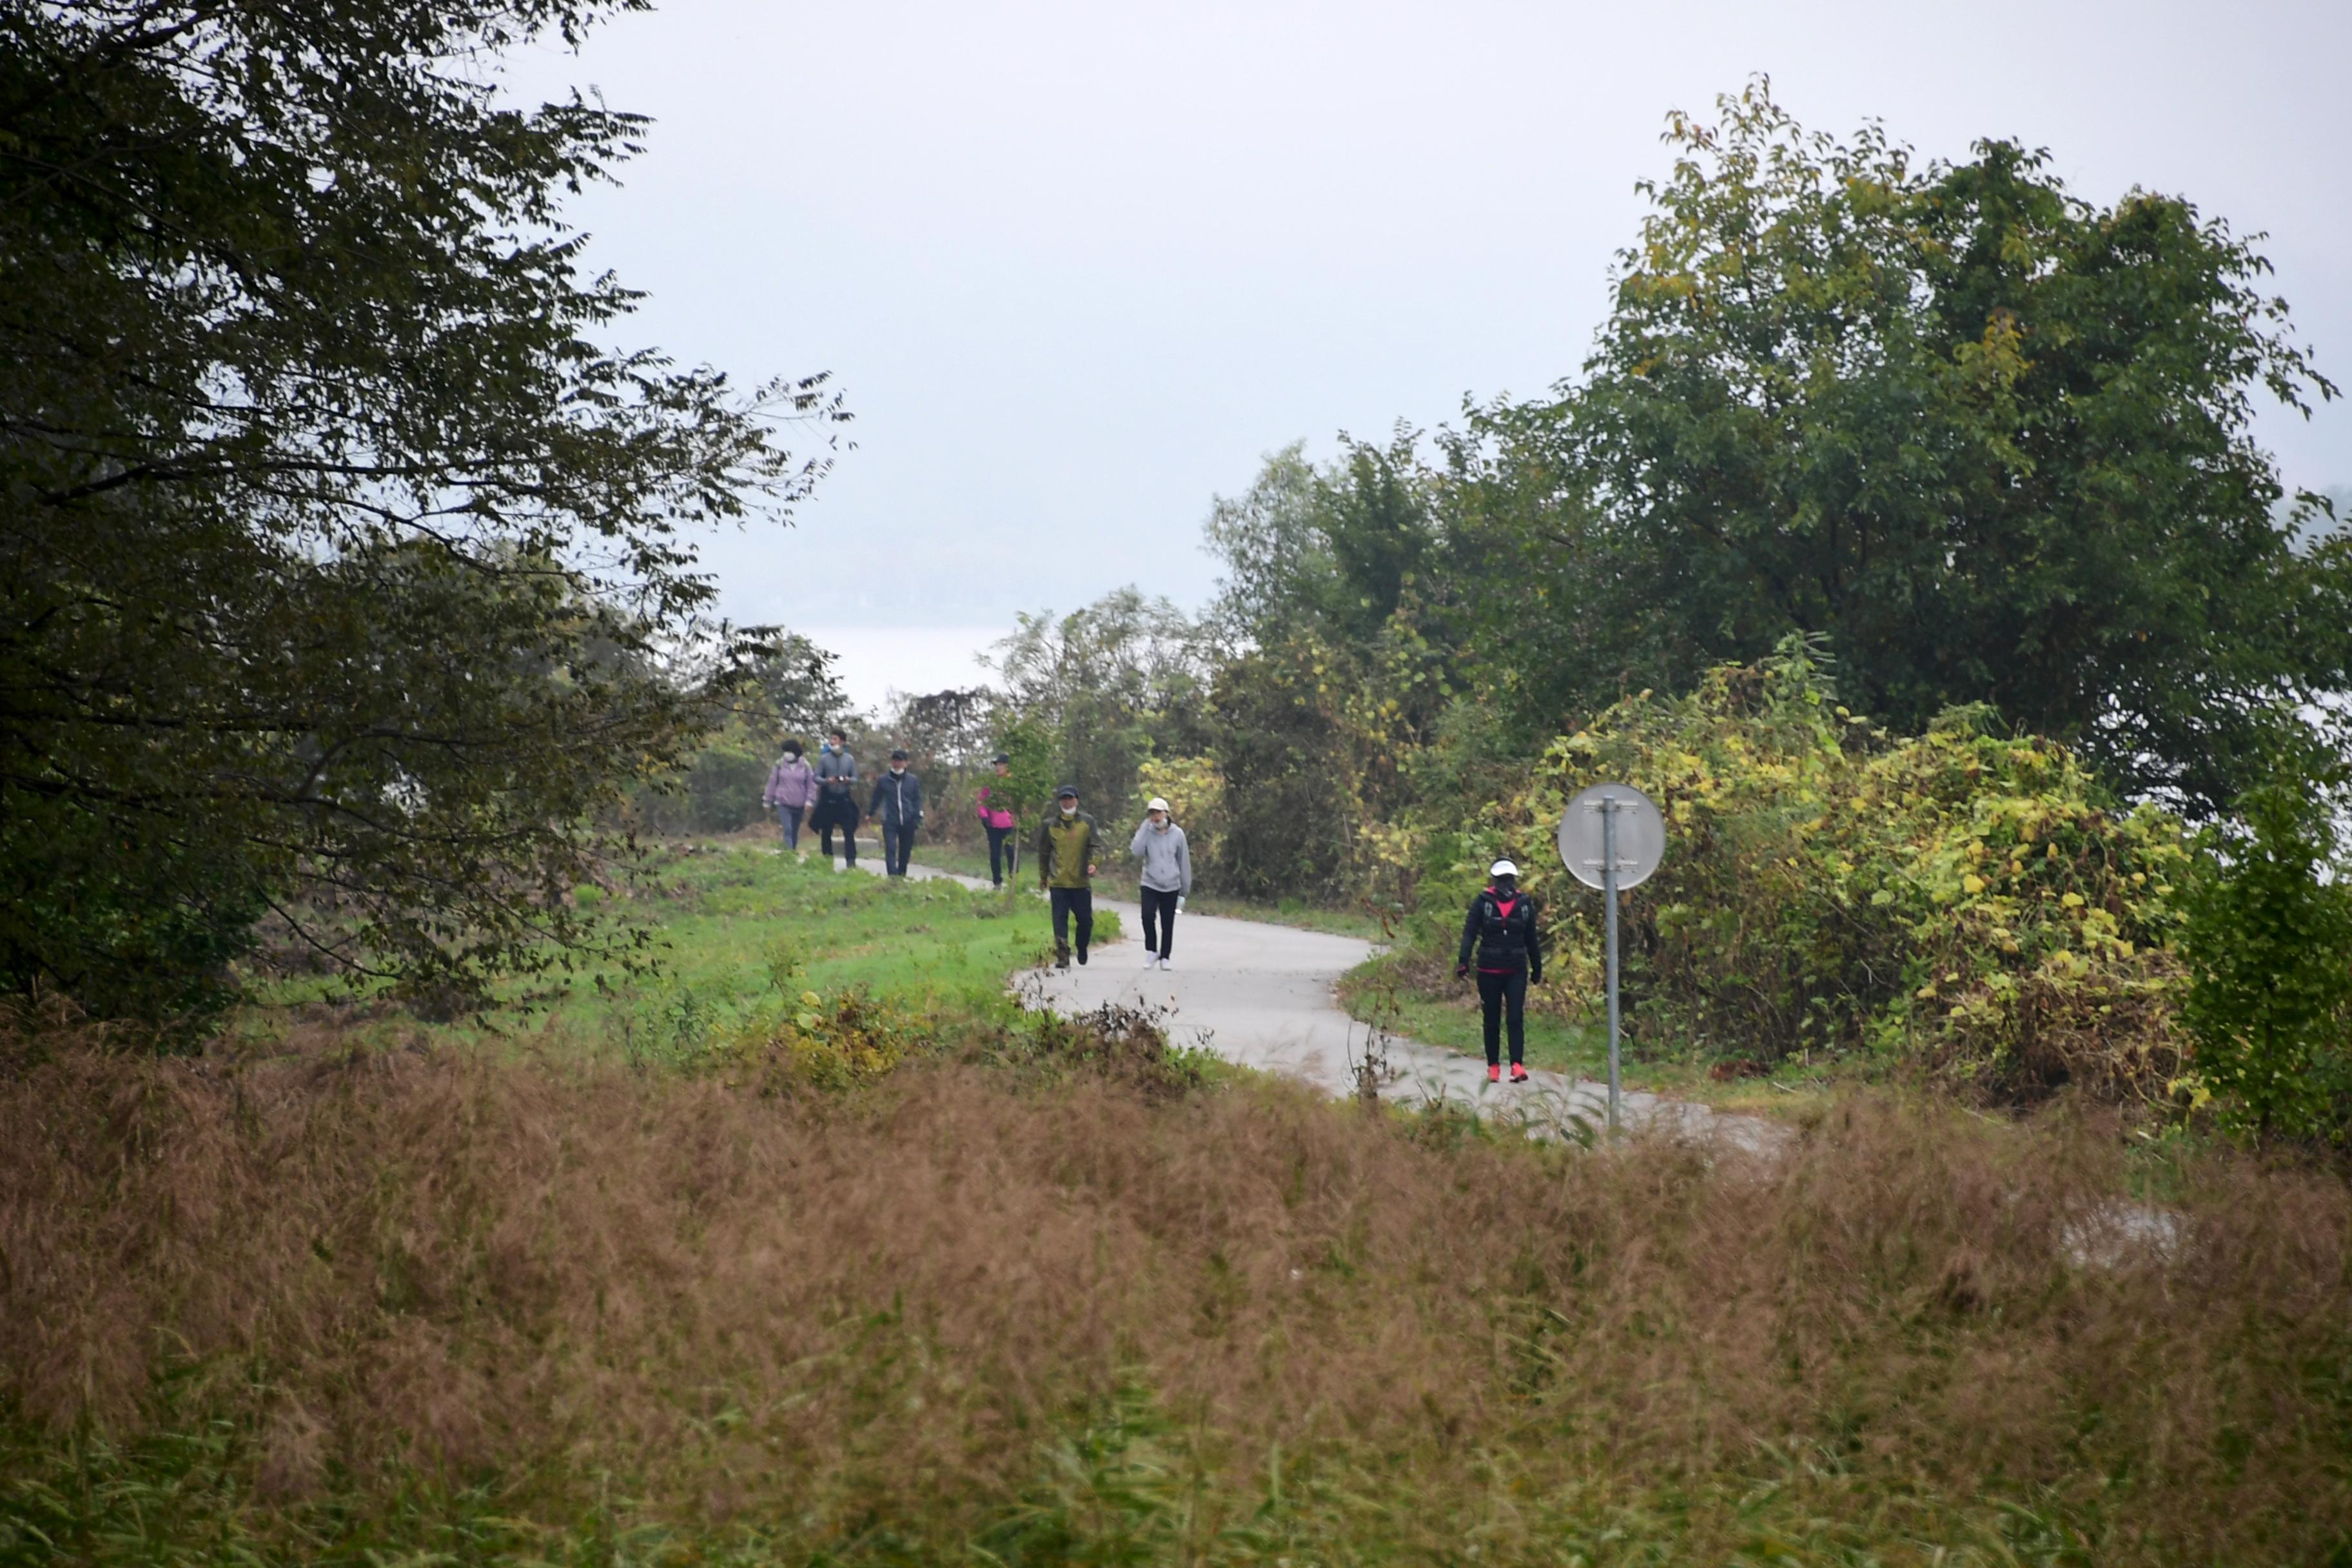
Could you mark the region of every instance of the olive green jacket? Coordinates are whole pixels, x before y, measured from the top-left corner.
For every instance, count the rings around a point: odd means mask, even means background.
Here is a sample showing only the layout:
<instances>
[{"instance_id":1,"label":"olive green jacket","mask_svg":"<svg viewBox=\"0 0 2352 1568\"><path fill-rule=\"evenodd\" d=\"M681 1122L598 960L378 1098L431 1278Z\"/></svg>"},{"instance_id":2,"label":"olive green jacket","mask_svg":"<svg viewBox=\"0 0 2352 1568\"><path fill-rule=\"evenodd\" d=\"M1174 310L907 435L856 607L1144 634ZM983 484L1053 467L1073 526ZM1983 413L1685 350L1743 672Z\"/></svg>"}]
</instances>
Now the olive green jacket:
<instances>
[{"instance_id":1,"label":"olive green jacket","mask_svg":"<svg viewBox=\"0 0 2352 1568\"><path fill-rule=\"evenodd\" d=\"M1041 887L1076 889L1091 887L1087 868L1096 857L1097 834L1094 819L1082 811L1065 818L1057 808L1050 812L1038 835L1035 861Z\"/></svg>"}]
</instances>

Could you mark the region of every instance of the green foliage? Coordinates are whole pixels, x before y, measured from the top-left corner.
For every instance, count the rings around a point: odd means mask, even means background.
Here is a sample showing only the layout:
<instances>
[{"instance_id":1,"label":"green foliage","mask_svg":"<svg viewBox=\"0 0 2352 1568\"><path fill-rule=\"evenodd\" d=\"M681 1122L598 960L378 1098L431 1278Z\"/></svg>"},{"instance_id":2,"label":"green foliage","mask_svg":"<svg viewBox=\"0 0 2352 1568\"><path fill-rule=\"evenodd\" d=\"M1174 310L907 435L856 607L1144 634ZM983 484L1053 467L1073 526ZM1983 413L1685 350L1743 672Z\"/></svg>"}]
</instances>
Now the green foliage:
<instances>
[{"instance_id":1,"label":"green foliage","mask_svg":"<svg viewBox=\"0 0 2352 1568\"><path fill-rule=\"evenodd\" d=\"M938 1020L856 990L827 998L813 989L781 997L696 1060L696 1068L769 1093L784 1093L799 1087L837 1091L884 1078L938 1033Z\"/></svg>"},{"instance_id":2,"label":"green foliage","mask_svg":"<svg viewBox=\"0 0 2352 1568\"><path fill-rule=\"evenodd\" d=\"M2235 795L2273 746L2284 715L2352 681L2352 542L2323 496L2287 497L2250 423L2262 396L2300 407L2337 395L2292 336L2284 303L2261 291L2269 267L2250 244L2182 199L2137 192L2104 209L2070 195L2041 153L1987 141L1964 163L1925 163L1874 126L1843 142L1798 127L1760 83L1722 102L1716 122L1672 117L1673 173L1645 186L1653 208L1616 268L1613 308L1582 375L1544 399L1477 407L1426 457L1409 429L1381 447L1343 439L1339 460L1318 469L1296 446L1273 455L1245 495L1215 502L1206 533L1228 569L1212 619L1231 646L1276 658L1285 641L1364 663L1402 616L1440 653L1449 689L1486 708L1508 743L1528 749L1634 689L1687 690L1716 663L1753 661L1799 630L1829 635L1853 705L1912 732L1951 706L1988 702L2014 728L2056 738L2088 757L2117 788L2209 814ZM1443 708L1402 696L1418 740Z\"/></svg>"},{"instance_id":3,"label":"green foliage","mask_svg":"<svg viewBox=\"0 0 2352 1568\"><path fill-rule=\"evenodd\" d=\"M1414 433L1401 427L1386 448L1348 441L1339 462L1318 471L1294 447L1274 456L1247 495L1216 502L1205 531L1229 566L1220 599L1207 616L1229 648L1214 674L1211 752L1226 783L1213 864L1220 890L1260 900L1401 891L1410 834L1401 822L1421 783L1406 775L1460 691L1437 553L1444 544L1427 477L1413 460Z\"/></svg>"},{"instance_id":4,"label":"green foliage","mask_svg":"<svg viewBox=\"0 0 2352 1568\"><path fill-rule=\"evenodd\" d=\"M631 825L641 832L667 835L730 833L766 816L761 799L772 763L747 726L732 725L695 751L689 759L665 777L639 782L630 792Z\"/></svg>"},{"instance_id":5,"label":"green foliage","mask_svg":"<svg viewBox=\"0 0 2352 1568\"><path fill-rule=\"evenodd\" d=\"M1059 754L1055 737L1042 714L1016 713L1001 728L998 742L999 750L1008 757L1008 773L1003 786L1015 805L1020 826L1025 831L1034 831L1052 805L1055 791L1058 788Z\"/></svg>"},{"instance_id":6,"label":"green foliage","mask_svg":"<svg viewBox=\"0 0 2352 1568\"><path fill-rule=\"evenodd\" d=\"M222 1000L255 924L354 980L397 980L422 994L478 1000L495 974L566 963L593 934L569 896L616 846L596 833L632 777L677 764L771 650L769 638L706 623L715 584L695 571L683 530L787 510L823 468L780 447L774 416L824 422L836 413L814 380L740 396L719 375L601 342L635 297L608 278L584 278L559 200L634 153L644 121L578 99L532 108L511 105L484 59L538 37L573 39L612 8L599 0L327 0L299 8L100 1L0 8L0 985L62 987L100 1014L173 1015Z\"/></svg>"},{"instance_id":7,"label":"green foliage","mask_svg":"<svg viewBox=\"0 0 2352 1568\"><path fill-rule=\"evenodd\" d=\"M1062 783L1076 786L1088 810L1107 823L1140 811L1136 793L1137 768L1160 747L1180 754L1196 751L1207 670L1199 628L1166 599L1149 599L1129 586L1064 616L1022 615L1016 631L1000 644L996 666L1003 683L1003 710L1008 721L1032 720L1052 738L1055 764L1060 771L1037 798L1047 801Z\"/></svg>"},{"instance_id":8,"label":"green foliage","mask_svg":"<svg viewBox=\"0 0 2352 1568\"><path fill-rule=\"evenodd\" d=\"M778 637L751 665L747 691L733 710L735 718L778 739L787 736L800 740L805 752L814 752L818 736L850 707L839 681L836 656L794 633Z\"/></svg>"},{"instance_id":9,"label":"green foliage","mask_svg":"<svg viewBox=\"0 0 2352 1568\"><path fill-rule=\"evenodd\" d=\"M1527 579L1496 584L1514 612L1559 635L1535 652L1544 683L1514 694L1551 718L1635 684L1685 689L1717 659L1753 660L1793 630L1827 632L1854 705L1909 731L1954 703L1989 701L2019 728L2067 741L2134 791L2163 790L2210 811L2237 794L2271 744L2280 698L2343 689L2352 670L2352 539L2333 528L2296 547L2315 500L2274 517L2282 491L2273 464L2249 434L2258 393L2296 406L2336 395L2289 334L2284 303L2260 291L2269 266L2246 242L2184 200L2137 191L2105 209L2072 196L2034 152L1985 141L1968 163L1924 164L1874 126L1845 143L1801 129L1759 83L1721 101L1717 123L1674 116L1672 175L1645 186L1654 209L1619 264L1614 307L1582 382L1545 404L1487 410L1460 444L1465 531L1486 523L1539 542Z\"/></svg>"},{"instance_id":10,"label":"green foliage","mask_svg":"<svg viewBox=\"0 0 2352 1568\"><path fill-rule=\"evenodd\" d=\"M2196 1040L2193 1059L2198 1085L2215 1095L2228 1122L2259 1137L2344 1139L2352 1129L2352 889L2336 859L2328 795L2291 780L2260 785L2239 801L2234 827L2209 829L2189 889L2180 948L2191 979L2181 1018Z\"/></svg>"},{"instance_id":11,"label":"green foliage","mask_svg":"<svg viewBox=\"0 0 2352 1568\"><path fill-rule=\"evenodd\" d=\"M1537 866L1553 861L1545 840L1572 795L1602 779L1631 783L1656 799L1667 820L1670 849L1657 876L1627 896L1626 986L1645 1035L1772 1062L1793 1053L1867 1049L1928 1067L1984 1094L2017 1100L2070 1080L2157 1097L2179 1068L2173 1023L2185 979L2170 951L2189 856L2179 820L2153 806L2116 807L2081 757L2050 741L1999 734L1980 710L1952 710L1917 736L1891 735L1837 705L1816 653L1794 639L1761 666L1717 668L1685 698L1631 697L1551 748L1534 786L1504 814L1505 837L1477 846L1477 861L1498 847ZM1562 901L1555 928L1569 986L1590 991L1599 968L1599 910L1584 898Z\"/></svg>"},{"instance_id":12,"label":"green foliage","mask_svg":"<svg viewBox=\"0 0 2352 1568\"><path fill-rule=\"evenodd\" d=\"M1246 655L1221 669L1213 698L1219 742L1216 752L1224 784L1223 817L1216 835L1215 882L1221 889L1244 898L1331 897L1340 889L1360 812L1349 794L1343 735L1329 710L1312 663L1286 647Z\"/></svg>"}]
</instances>

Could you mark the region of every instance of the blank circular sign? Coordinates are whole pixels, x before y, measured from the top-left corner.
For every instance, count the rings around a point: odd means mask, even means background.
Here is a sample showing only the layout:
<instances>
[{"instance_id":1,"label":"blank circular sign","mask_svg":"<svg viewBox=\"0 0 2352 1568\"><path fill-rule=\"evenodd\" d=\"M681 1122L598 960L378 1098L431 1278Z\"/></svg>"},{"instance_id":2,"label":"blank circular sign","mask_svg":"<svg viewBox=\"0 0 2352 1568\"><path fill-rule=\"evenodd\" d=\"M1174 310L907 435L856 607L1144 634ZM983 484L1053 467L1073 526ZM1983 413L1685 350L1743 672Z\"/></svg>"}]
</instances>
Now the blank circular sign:
<instances>
[{"instance_id":1,"label":"blank circular sign","mask_svg":"<svg viewBox=\"0 0 2352 1568\"><path fill-rule=\"evenodd\" d=\"M1596 889L1603 888L1603 810L1612 814L1617 886L1621 890L1639 885L1652 875L1662 861L1665 841L1663 817L1657 806L1642 791L1626 784L1602 784L1583 791L1568 805L1558 830L1557 844L1564 866L1577 879Z\"/></svg>"}]
</instances>

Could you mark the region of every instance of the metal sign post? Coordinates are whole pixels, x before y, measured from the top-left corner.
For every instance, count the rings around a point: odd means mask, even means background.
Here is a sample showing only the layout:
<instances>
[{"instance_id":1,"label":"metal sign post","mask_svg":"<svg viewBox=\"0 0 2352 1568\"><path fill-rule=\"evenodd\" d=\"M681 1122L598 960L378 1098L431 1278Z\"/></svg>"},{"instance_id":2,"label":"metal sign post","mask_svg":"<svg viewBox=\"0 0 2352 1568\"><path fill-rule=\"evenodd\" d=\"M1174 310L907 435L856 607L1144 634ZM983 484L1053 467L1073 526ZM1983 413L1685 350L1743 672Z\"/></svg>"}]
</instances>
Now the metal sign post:
<instances>
[{"instance_id":1,"label":"metal sign post","mask_svg":"<svg viewBox=\"0 0 2352 1568\"><path fill-rule=\"evenodd\" d=\"M1622 1088L1621 1075L1618 908L1618 877L1615 823L1618 813L1617 802L1605 798L1599 803L1602 839L1601 866L1605 910L1605 954L1608 1047L1608 1129L1613 1135L1620 1128Z\"/></svg>"},{"instance_id":2,"label":"metal sign post","mask_svg":"<svg viewBox=\"0 0 2352 1568\"><path fill-rule=\"evenodd\" d=\"M1654 803L1639 790L1622 784L1601 784L1585 791L1568 805L1556 838L1564 867L1580 881L1603 892L1608 1039L1608 1124L1612 1134L1620 1126L1622 1100L1620 977L1618 894L1646 880L1662 860L1664 845L1664 819Z\"/></svg>"}]
</instances>

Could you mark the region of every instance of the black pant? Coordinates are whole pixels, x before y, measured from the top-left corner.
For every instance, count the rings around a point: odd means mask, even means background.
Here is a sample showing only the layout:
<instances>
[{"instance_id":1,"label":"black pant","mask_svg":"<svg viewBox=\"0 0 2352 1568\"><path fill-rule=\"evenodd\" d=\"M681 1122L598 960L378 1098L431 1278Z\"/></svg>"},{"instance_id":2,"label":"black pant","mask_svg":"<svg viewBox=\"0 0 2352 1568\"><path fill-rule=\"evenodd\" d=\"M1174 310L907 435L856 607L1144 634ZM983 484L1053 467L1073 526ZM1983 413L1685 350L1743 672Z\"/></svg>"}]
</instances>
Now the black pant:
<instances>
[{"instance_id":1,"label":"black pant","mask_svg":"<svg viewBox=\"0 0 2352 1568\"><path fill-rule=\"evenodd\" d=\"M1006 875L1015 873L1018 851L1018 827L998 827L990 826L985 828L989 843L992 882L1001 889Z\"/></svg>"},{"instance_id":2,"label":"black pant","mask_svg":"<svg viewBox=\"0 0 2352 1568\"><path fill-rule=\"evenodd\" d=\"M1055 888L1049 889L1052 920L1057 956L1066 956L1070 951L1069 926L1074 915L1076 922L1076 951L1082 960L1090 949L1093 929L1092 892L1090 888Z\"/></svg>"},{"instance_id":3,"label":"black pant","mask_svg":"<svg viewBox=\"0 0 2352 1568\"><path fill-rule=\"evenodd\" d=\"M1147 886L1140 889L1141 921L1143 938L1147 950L1163 957L1169 956L1172 949L1173 930L1180 894L1176 891L1157 889Z\"/></svg>"},{"instance_id":4,"label":"black pant","mask_svg":"<svg viewBox=\"0 0 2352 1568\"><path fill-rule=\"evenodd\" d=\"M829 858L834 854L833 838L835 828L839 827L843 833L845 859L847 865L854 868L856 863L856 833L860 814L853 801L821 796L810 825L818 831L822 852Z\"/></svg>"},{"instance_id":5,"label":"black pant","mask_svg":"<svg viewBox=\"0 0 2352 1568\"><path fill-rule=\"evenodd\" d=\"M1499 1038L1506 1002L1507 1005L1509 1059L1515 1066L1523 1063L1525 1040L1524 1006L1528 975L1522 970L1496 973L1481 969L1477 973L1477 985L1482 1005L1484 1042L1488 1065L1499 1065Z\"/></svg>"},{"instance_id":6,"label":"black pant","mask_svg":"<svg viewBox=\"0 0 2352 1568\"><path fill-rule=\"evenodd\" d=\"M882 834L885 850L887 875L902 878L906 874L919 822L902 824L886 816L882 820Z\"/></svg>"}]
</instances>

